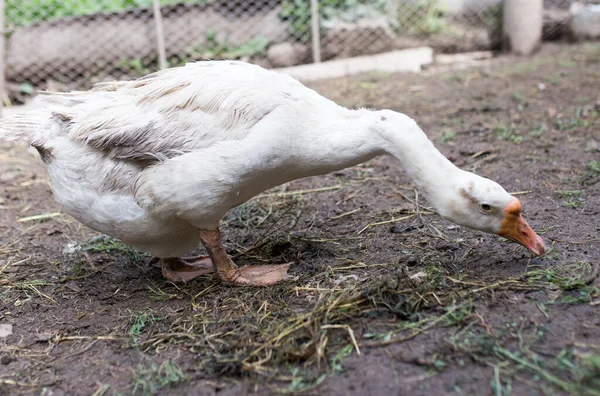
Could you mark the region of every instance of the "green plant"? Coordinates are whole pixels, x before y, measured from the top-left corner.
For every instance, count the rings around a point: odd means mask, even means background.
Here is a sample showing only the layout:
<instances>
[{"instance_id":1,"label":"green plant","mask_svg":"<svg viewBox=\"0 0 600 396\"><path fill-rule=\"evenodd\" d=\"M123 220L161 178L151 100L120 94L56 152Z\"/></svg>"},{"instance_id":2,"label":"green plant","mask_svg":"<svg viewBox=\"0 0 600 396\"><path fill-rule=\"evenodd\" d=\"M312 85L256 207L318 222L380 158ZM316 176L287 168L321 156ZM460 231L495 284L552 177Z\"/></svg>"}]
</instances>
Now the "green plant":
<instances>
[{"instance_id":1,"label":"green plant","mask_svg":"<svg viewBox=\"0 0 600 396\"><path fill-rule=\"evenodd\" d=\"M415 24L417 32L423 34L428 35L443 32L447 27L447 25L443 9L439 5L437 1L433 2L429 1L425 4L427 5L425 9L426 11L423 18L419 20L418 19Z\"/></svg>"},{"instance_id":2,"label":"green plant","mask_svg":"<svg viewBox=\"0 0 600 396\"><path fill-rule=\"evenodd\" d=\"M494 4L487 7L483 12L484 13L479 14L479 18L483 24L487 27L489 31L493 32L497 32L501 31L502 27L503 2L498 2L498 4Z\"/></svg>"},{"instance_id":3,"label":"green plant","mask_svg":"<svg viewBox=\"0 0 600 396\"><path fill-rule=\"evenodd\" d=\"M500 125L493 128L499 140L508 141L515 143L519 143L523 141L523 137L518 134L515 127L503 125Z\"/></svg>"},{"instance_id":4,"label":"green plant","mask_svg":"<svg viewBox=\"0 0 600 396\"><path fill-rule=\"evenodd\" d=\"M575 209L579 208L580 205L585 202L583 198L580 197L582 191L578 190L557 190L556 193L561 197L567 198L568 199L561 204Z\"/></svg>"},{"instance_id":5,"label":"green plant","mask_svg":"<svg viewBox=\"0 0 600 396\"><path fill-rule=\"evenodd\" d=\"M347 21L355 21L374 11L383 11L385 4L385 0L369 0L362 2L355 0L319 0L319 7L320 21L322 23L337 17ZM279 16L282 20L287 21L291 32L298 38L304 38L308 39L310 37L311 17L311 9L310 0L284 0L281 6L281 10Z\"/></svg>"},{"instance_id":6,"label":"green plant","mask_svg":"<svg viewBox=\"0 0 600 396\"><path fill-rule=\"evenodd\" d=\"M593 389L600 389L600 354L587 354L581 357L581 369L576 376L579 381L583 384L588 386Z\"/></svg>"},{"instance_id":7,"label":"green plant","mask_svg":"<svg viewBox=\"0 0 600 396\"><path fill-rule=\"evenodd\" d=\"M564 197L569 197L580 196L581 194L581 190L557 190L556 192L559 196Z\"/></svg>"},{"instance_id":8,"label":"green plant","mask_svg":"<svg viewBox=\"0 0 600 396\"><path fill-rule=\"evenodd\" d=\"M140 393L146 395L156 394L160 389L165 388L186 380L182 370L178 365L171 360L166 360L158 366L156 363L151 363L149 367L139 364L134 373L134 382L132 394L136 394Z\"/></svg>"},{"instance_id":9,"label":"green plant","mask_svg":"<svg viewBox=\"0 0 600 396\"><path fill-rule=\"evenodd\" d=\"M249 40L234 48L226 54L226 58L235 59L252 56L264 53L266 52L268 44L269 43L267 38L263 36L258 36Z\"/></svg>"},{"instance_id":10,"label":"green plant","mask_svg":"<svg viewBox=\"0 0 600 396\"><path fill-rule=\"evenodd\" d=\"M589 161L587 165L587 169L597 174L600 173L600 161L596 160L591 160L593 161Z\"/></svg>"},{"instance_id":11,"label":"green plant","mask_svg":"<svg viewBox=\"0 0 600 396\"><path fill-rule=\"evenodd\" d=\"M352 344L348 344L339 350L333 357L331 361L332 370L337 374L340 374L344 372L344 369L342 365L343 360L352 354L354 347Z\"/></svg>"},{"instance_id":12,"label":"green plant","mask_svg":"<svg viewBox=\"0 0 600 396\"><path fill-rule=\"evenodd\" d=\"M290 31L295 34L299 39L310 33L310 20L311 12L310 1L306 0L285 0L282 4L281 12L279 13L279 17L283 20L288 22Z\"/></svg>"},{"instance_id":13,"label":"green plant","mask_svg":"<svg viewBox=\"0 0 600 396\"><path fill-rule=\"evenodd\" d=\"M550 80L551 83L556 86L560 84L563 73L561 72L556 72L551 75Z\"/></svg>"},{"instance_id":14,"label":"green plant","mask_svg":"<svg viewBox=\"0 0 600 396\"><path fill-rule=\"evenodd\" d=\"M583 199L578 197L572 197L572 196L568 198L567 201L563 202L563 205L566 206L576 209L583 203L584 203Z\"/></svg>"},{"instance_id":15,"label":"green plant","mask_svg":"<svg viewBox=\"0 0 600 396\"><path fill-rule=\"evenodd\" d=\"M252 38L238 46L232 47L228 40L220 41L215 30L211 30L207 34L205 41L190 50L193 58L212 59L218 58L235 59L239 59L243 57L249 57L263 53L267 50L268 40L265 36L259 36Z\"/></svg>"},{"instance_id":16,"label":"green plant","mask_svg":"<svg viewBox=\"0 0 600 396\"><path fill-rule=\"evenodd\" d=\"M591 301L600 291L598 287L588 281L589 273L593 271L593 267L588 263L584 262L577 262L575 263L564 263L559 266L555 266L547 268L538 268L532 269L523 275L524 279L530 282L547 282L556 285L563 292L571 292L563 296L560 303L573 304ZM559 295L554 298L558 299Z\"/></svg>"},{"instance_id":17,"label":"green plant","mask_svg":"<svg viewBox=\"0 0 600 396\"><path fill-rule=\"evenodd\" d=\"M120 241L104 235L100 235L91 239L89 242L81 246L81 250L90 253L104 253L121 252L126 256L131 263L137 264L142 261L143 255L138 252L132 247L123 243Z\"/></svg>"},{"instance_id":18,"label":"green plant","mask_svg":"<svg viewBox=\"0 0 600 396\"><path fill-rule=\"evenodd\" d=\"M548 129L546 125L547 124L542 123L533 128L531 135L534 138L538 138Z\"/></svg>"},{"instance_id":19,"label":"green plant","mask_svg":"<svg viewBox=\"0 0 600 396\"><path fill-rule=\"evenodd\" d=\"M444 10L439 4L438 0L420 0L413 2L401 2L396 11L394 17L397 24L396 29L397 33L414 33L428 35L438 33L447 29L447 25Z\"/></svg>"},{"instance_id":20,"label":"green plant","mask_svg":"<svg viewBox=\"0 0 600 396\"><path fill-rule=\"evenodd\" d=\"M557 128L560 130L567 130L576 127L589 127L592 121L581 118L581 108L577 108L575 112L575 118L568 118L560 119L556 121Z\"/></svg>"},{"instance_id":21,"label":"green plant","mask_svg":"<svg viewBox=\"0 0 600 396\"><path fill-rule=\"evenodd\" d=\"M5 5L7 21L10 24L18 26L31 24L37 22L74 16L80 16L98 13L118 12L132 8L148 8L152 7L152 0L102 0L104 1L90 0L67 1L59 0L28 0L26 3L21 0L7 0ZM176 4L176 3L199 4L210 2L214 0L161 0L161 5Z\"/></svg>"},{"instance_id":22,"label":"green plant","mask_svg":"<svg viewBox=\"0 0 600 396\"><path fill-rule=\"evenodd\" d=\"M559 65L564 68L573 68L577 66L577 62L571 59L564 59L559 62Z\"/></svg>"},{"instance_id":23,"label":"green plant","mask_svg":"<svg viewBox=\"0 0 600 396\"><path fill-rule=\"evenodd\" d=\"M154 70L150 66L146 64L139 58L134 58L136 59L124 60L117 64L117 68L127 73L132 73L140 77L149 74Z\"/></svg>"},{"instance_id":24,"label":"green plant","mask_svg":"<svg viewBox=\"0 0 600 396\"><path fill-rule=\"evenodd\" d=\"M527 100L520 92L516 91L514 91L512 95L514 101L517 102L518 106L517 107L518 111L523 111L526 106L528 105L528 101Z\"/></svg>"},{"instance_id":25,"label":"green plant","mask_svg":"<svg viewBox=\"0 0 600 396\"><path fill-rule=\"evenodd\" d=\"M129 335L131 336L135 343L137 343L140 337L146 328L152 323L159 321L161 319L153 315L152 311L148 310L148 311L141 312L136 314L133 314L130 319L131 327L130 325Z\"/></svg>"},{"instance_id":26,"label":"green plant","mask_svg":"<svg viewBox=\"0 0 600 396\"><path fill-rule=\"evenodd\" d=\"M525 104L528 102L526 98L518 91L514 91L512 95L513 99L519 104Z\"/></svg>"},{"instance_id":27,"label":"green plant","mask_svg":"<svg viewBox=\"0 0 600 396\"><path fill-rule=\"evenodd\" d=\"M319 386L326 378L326 374L322 374L322 375L316 378L301 371L299 367L292 367L289 369L292 379L289 385L288 389L281 389L280 392L283 393L293 393L306 392Z\"/></svg>"},{"instance_id":28,"label":"green plant","mask_svg":"<svg viewBox=\"0 0 600 396\"><path fill-rule=\"evenodd\" d=\"M453 139L456 135L456 133L452 131L445 131L441 137L440 140L442 143L445 143Z\"/></svg>"}]
</instances>

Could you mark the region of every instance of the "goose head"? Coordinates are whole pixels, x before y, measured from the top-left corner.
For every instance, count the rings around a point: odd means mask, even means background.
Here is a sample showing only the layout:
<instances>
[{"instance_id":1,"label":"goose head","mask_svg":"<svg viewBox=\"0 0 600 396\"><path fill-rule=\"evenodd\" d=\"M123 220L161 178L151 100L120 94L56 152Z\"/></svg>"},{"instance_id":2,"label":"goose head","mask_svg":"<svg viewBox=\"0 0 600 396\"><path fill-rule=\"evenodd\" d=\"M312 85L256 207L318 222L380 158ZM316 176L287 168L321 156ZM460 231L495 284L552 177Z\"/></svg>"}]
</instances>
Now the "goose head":
<instances>
[{"instance_id":1,"label":"goose head","mask_svg":"<svg viewBox=\"0 0 600 396\"><path fill-rule=\"evenodd\" d=\"M542 238L537 235L522 215L522 206L519 200L510 194L496 182L482 177L469 172L461 171L459 178L452 191L447 195L448 199L441 199L437 209L443 217L460 225L488 233L497 234L524 246L534 254L538 256L546 252L545 244Z\"/></svg>"},{"instance_id":2,"label":"goose head","mask_svg":"<svg viewBox=\"0 0 600 396\"><path fill-rule=\"evenodd\" d=\"M523 245L535 255L543 255L546 250L544 242L529 225L522 215L522 207L520 201L509 193L496 182L458 168L437 150L416 122L406 115L389 110L382 110L375 113L378 118L373 122L377 136L383 137L382 149L400 160L407 173L427 199L441 216L457 224L488 233L494 233Z\"/></svg>"}]
</instances>

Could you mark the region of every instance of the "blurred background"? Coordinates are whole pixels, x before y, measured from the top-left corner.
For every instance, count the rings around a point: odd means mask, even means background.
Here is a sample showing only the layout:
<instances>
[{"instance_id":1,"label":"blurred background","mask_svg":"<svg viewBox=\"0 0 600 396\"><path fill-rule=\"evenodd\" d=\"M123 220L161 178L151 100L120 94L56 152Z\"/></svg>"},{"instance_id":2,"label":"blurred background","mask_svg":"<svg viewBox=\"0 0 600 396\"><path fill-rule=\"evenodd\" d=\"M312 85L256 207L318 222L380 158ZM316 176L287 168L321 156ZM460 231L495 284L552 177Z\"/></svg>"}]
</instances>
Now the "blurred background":
<instances>
[{"instance_id":1,"label":"blurred background","mask_svg":"<svg viewBox=\"0 0 600 396\"><path fill-rule=\"evenodd\" d=\"M208 59L241 59L272 68L283 67L428 45L438 53L452 53L485 50L500 50L502 39L502 1L496 0L216 0L4 0L6 94L3 99L5 105L22 103L38 89L64 90L71 89L87 89L99 81L134 78L156 70L161 66L177 66L189 61ZM544 40L569 40L570 0L544 0Z\"/></svg>"}]
</instances>

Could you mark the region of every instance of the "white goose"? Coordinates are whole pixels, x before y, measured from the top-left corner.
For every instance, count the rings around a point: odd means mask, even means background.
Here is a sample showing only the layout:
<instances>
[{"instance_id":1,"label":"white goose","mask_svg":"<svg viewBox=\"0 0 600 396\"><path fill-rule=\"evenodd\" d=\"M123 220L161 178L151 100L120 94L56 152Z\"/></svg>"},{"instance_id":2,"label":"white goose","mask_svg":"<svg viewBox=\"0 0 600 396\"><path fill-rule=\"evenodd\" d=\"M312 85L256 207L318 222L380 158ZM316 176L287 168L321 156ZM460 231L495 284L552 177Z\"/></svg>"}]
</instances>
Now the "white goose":
<instances>
[{"instance_id":1,"label":"white goose","mask_svg":"<svg viewBox=\"0 0 600 396\"><path fill-rule=\"evenodd\" d=\"M358 164L385 153L393 155L440 215L458 224L486 232L498 234L522 244L537 256L545 252L545 244L521 216L521 203L495 182L457 168L439 152L415 122L407 116L393 111L349 110L321 96L290 77L243 62L209 61L164 70L133 81L104 83L87 92L51 93L44 97L45 109L20 114L0 122L0 137L24 141L37 148L48 172L55 197L67 213L94 230L116 237L140 250L162 258L163 275L169 280L183 282L214 270L221 280L238 284L267 285L288 279L289 264L236 267L223 248L218 224L227 211L270 188L295 179L328 173ZM209 256L180 260L186 252L194 250L201 241Z\"/></svg>"}]
</instances>

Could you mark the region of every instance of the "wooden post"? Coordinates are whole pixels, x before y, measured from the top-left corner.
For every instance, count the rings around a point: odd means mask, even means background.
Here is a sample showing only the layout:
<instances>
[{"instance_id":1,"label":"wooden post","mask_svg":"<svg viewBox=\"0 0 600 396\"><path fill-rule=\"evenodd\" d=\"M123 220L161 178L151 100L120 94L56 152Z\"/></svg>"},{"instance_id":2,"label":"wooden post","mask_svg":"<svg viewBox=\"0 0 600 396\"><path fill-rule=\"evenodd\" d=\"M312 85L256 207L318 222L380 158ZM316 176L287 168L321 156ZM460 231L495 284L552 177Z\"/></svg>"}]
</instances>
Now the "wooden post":
<instances>
[{"instance_id":1,"label":"wooden post","mask_svg":"<svg viewBox=\"0 0 600 396\"><path fill-rule=\"evenodd\" d=\"M504 50L512 52L519 55L530 55L539 48L541 44L543 23L543 0L504 0L503 11L503 44Z\"/></svg>"},{"instance_id":2,"label":"wooden post","mask_svg":"<svg viewBox=\"0 0 600 396\"><path fill-rule=\"evenodd\" d=\"M0 118L2 115L2 109L4 106L4 102L7 101L7 95L5 91L6 86L5 81L5 46L6 38L5 15L5 0L0 0Z\"/></svg>"},{"instance_id":3,"label":"wooden post","mask_svg":"<svg viewBox=\"0 0 600 396\"><path fill-rule=\"evenodd\" d=\"M318 0L311 0L311 21L312 45L313 63L320 63L321 61L320 33L320 28L319 7Z\"/></svg>"},{"instance_id":4,"label":"wooden post","mask_svg":"<svg viewBox=\"0 0 600 396\"><path fill-rule=\"evenodd\" d=\"M153 11L156 31L157 39L157 45L159 64L160 69L165 69L167 66L165 45L163 24L162 17L159 0L153 0Z\"/></svg>"}]
</instances>

